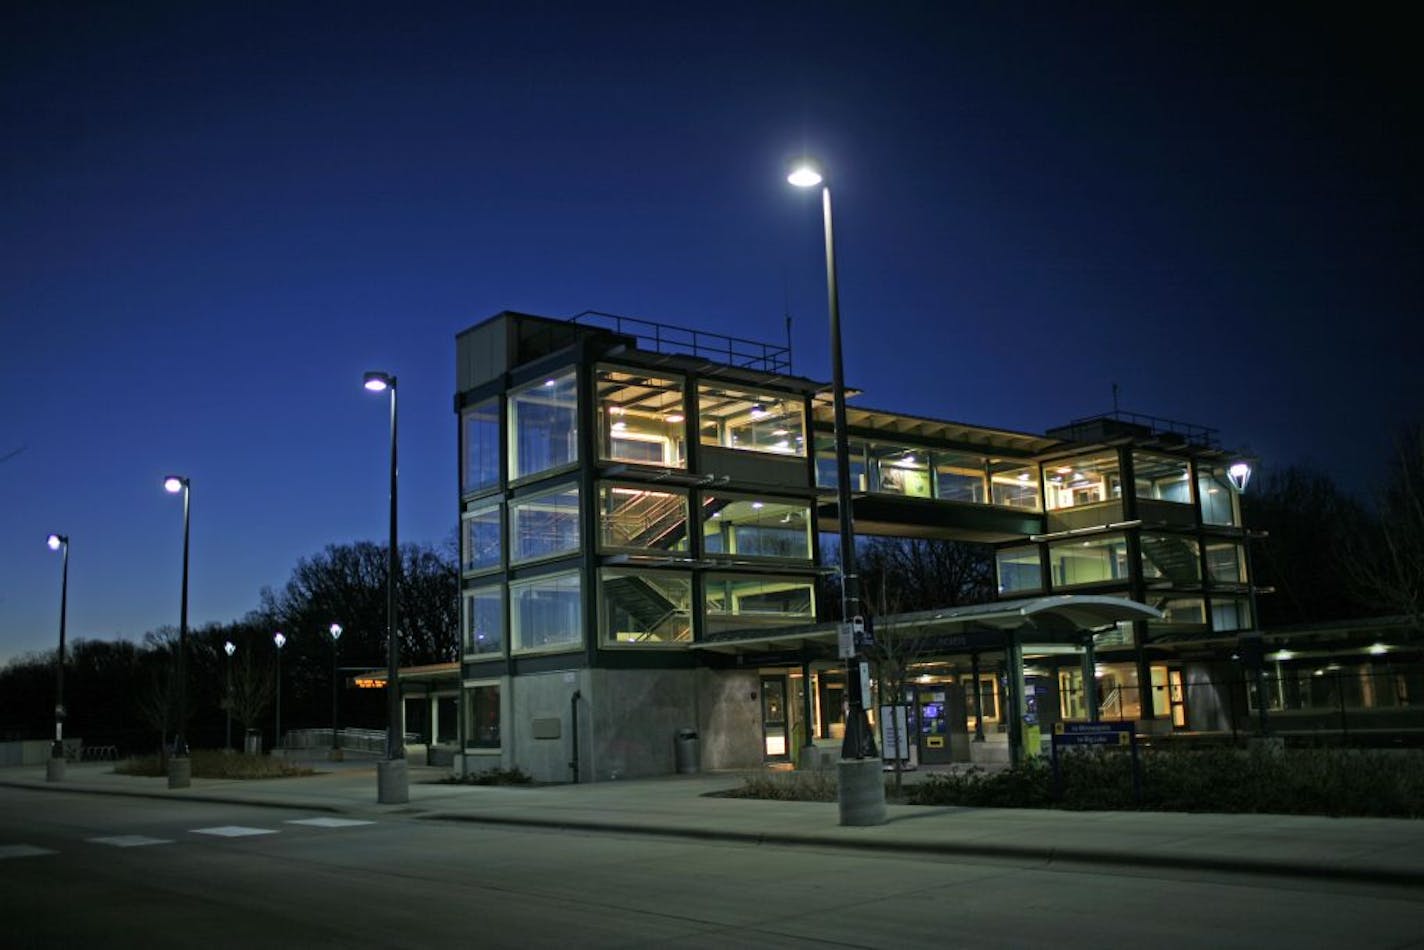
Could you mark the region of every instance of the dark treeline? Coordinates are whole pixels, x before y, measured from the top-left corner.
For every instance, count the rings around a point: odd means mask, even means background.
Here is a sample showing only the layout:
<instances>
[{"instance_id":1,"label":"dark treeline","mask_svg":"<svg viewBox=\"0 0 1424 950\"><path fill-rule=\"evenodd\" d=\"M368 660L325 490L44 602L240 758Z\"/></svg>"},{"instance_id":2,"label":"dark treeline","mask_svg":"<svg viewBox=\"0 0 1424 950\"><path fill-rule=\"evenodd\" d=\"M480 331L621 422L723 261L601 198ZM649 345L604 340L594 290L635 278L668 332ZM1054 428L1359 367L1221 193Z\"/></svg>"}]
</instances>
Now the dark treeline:
<instances>
[{"instance_id":1,"label":"dark treeline","mask_svg":"<svg viewBox=\"0 0 1424 950\"><path fill-rule=\"evenodd\" d=\"M231 708L233 743L239 745L245 727L260 729L268 746L274 733L277 658L274 634L280 630L287 639L281 655L281 728L327 727L331 720L333 646L328 630L334 621L344 627L339 642L340 716L343 727L385 728L384 690L347 688L345 684L357 670L386 669L386 546L369 542L335 545L298 562L284 588L262 590L258 607L240 620L189 630L186 734L192 747L221 748L226 738L228 712ZM142 643L79 639L69 645L65 671L66 736L82 738L87 745L117 745L124 753L155 749L171 735L176 721L174 667L178 634L176 626L147 633ZM426 545L402 544L398 590L402 666L451 661L458 655L458 576L454 554ZM52 737L56 682L54 650L15 658L0 673L0 739ZM237 647L230 661L223 646L229 641Z\"/></svg>"}]
</instances>

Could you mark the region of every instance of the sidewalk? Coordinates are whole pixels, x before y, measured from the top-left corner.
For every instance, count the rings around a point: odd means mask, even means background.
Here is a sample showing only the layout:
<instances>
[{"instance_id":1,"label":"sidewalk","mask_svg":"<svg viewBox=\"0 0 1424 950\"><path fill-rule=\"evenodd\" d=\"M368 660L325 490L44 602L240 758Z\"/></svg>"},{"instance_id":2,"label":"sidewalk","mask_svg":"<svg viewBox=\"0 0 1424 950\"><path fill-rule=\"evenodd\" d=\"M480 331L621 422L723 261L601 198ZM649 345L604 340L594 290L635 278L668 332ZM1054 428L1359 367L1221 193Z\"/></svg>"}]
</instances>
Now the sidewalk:
<instances>
[{"instance_id":1,"label":"sidewalk","mask_svg":"<svg viewBox=\"0 0 1424 950\"><path fill-rule=\"evenodd\" d=\"M300 778L251 781L194 779L189 789L168 790L165 779L115 775L112 763L69 764L65 782L47 783L43 766L0 768L0 787L182 799L349 814L736 841L942 855L1036 863L1077 863L1288 876L1424 887L1424 821L1296 816L955 808L891 805L886 825L840 828L835 803L786 802L707 797L741 785L739 773L721 773L533 788L440 784L446 769L410 766L410 803L402 805L377 805L374 761L337 762L309 761L319 774Z\"/></svg>"}]
</instances>

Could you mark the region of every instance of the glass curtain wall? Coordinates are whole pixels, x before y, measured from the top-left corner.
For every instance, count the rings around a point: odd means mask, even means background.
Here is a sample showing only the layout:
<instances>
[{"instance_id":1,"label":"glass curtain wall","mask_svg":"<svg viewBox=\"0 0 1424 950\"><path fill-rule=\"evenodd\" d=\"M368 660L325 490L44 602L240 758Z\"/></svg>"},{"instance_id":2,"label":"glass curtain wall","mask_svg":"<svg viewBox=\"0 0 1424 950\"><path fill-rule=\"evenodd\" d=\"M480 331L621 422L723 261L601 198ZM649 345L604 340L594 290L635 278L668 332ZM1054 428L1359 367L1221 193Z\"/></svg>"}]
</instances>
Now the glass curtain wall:
<instances>
[{"instance_id":1,"label":"glass curtain wall","mask_svg":"<svg viewBox=\"0 0 1424 950\"><path fill-rule=\"evenodd\" d=\"M741 496L709 495L704 498L702 518L704 553L711 555L728 555L747 558L771 558L807 561L812 559L811 512L808 503L778 499Z\"/></svg>"},{"instance_id":2,"label":"glass curtain wall","mask_svg":"<svg viewBox=\"0 0 1424 950\"><path fill-rule=\"evenodd\" d=\"M808 579L771 576L734 575L709 573L705 577L705 629L708 634L722 631L782 626L812 623L815 619L815 601L813 583Z\"/></svg>"},{"instance_id":3,"label":"glass curtain wall","mask_svg":"<svg viewBox=\"0 0 1424 950\"><path fill-rule=\"evenodd\" d=\"M582 606L580 574L574 571L517 580L509 583L511 648L515 653L542 652L576 649L583 645Z\"/></svg>"},{"instance_id":4,"label":"glass curtain wall","mask_svg":"<svg viewBox=\"0 0 1424 950\"><path fill-rule=\"evenodd\" d=\"M1115 452L1062 460L1045 466L1046 508L1056 510L1082 506L1120 499L1122 494L1121 469L1118 457Z\"/></svg>"},{"instance_id":5,"label":"glass curtain wall","mask_svg":"<svg viewBox=\"0 0 1424 950\"><path fill-rule=\"evenodd\" d=\"M575 464L578 460L577 401L577 373L571 370L563 374L547 378L512 392L509 397L510 439L510 479L522 479Z\"/></svg>"},{"instance_id":6,"label":"glass curtain wall","mask_svg":"<svg viewBox=\"0 0 1424 950\"><path fill-rule=\"evenodd\" d=\"M494 398L464 409L461 414L462 433L461 486L462 496L498 487L500 471L500 431L499 400Z\"/></svg>"},{"instance_id":7,"label":"glass curtain wall","mask_svg":"<svg viewBox=\"0 0 1424 950\"><path fill-rule=\"evenodd\" d=\"M651 376L642 371L601 365L596 368L597 409L599 434L599 457L604 460L664 467L686 468L686 427L685 382L680 378Z\"/></svg>"},{"instance_id":8,"label":"glass curtain wall","mask_svg":"<svg viewBox=\"0 0 1424 950\"><path fill-rule=\"evenodd\" d=\"M464 650L467 655L477 656L502 654L504 650L504 586L497 583L468 589L464 592L463 635Z\"/></svg>"},{"instance_id":9,"label":"glass curtain wall","mask_svg":"<svg viewBox=\"0 0 1424 950\"><path fill-rule=\"evenodd\" d=\"M689 500L685 492L649 489L640 485L601 483L599 487L600 541L602 550L657 553L686 552L689 548L688 528Z\"/></svg>"},{"instance_id":10,"label":"glass curtain wall","mask_svg":"<svg viewBox=\"0 0 1424 950\"><path fill-rule=\"evenodd\" d=\"M600 573L600 632L605 645L648 647L685 644L692 640L692 582L690 574L677 572L605 568Z\"/></svg>"},{"instance_id":11,"label":"glass curtain wall","mask_svg":"<svg viewBox=\"0 0 1424 950\"><path fill-rule=\"evenodd\" d=\"M701 383L698 388L700 444L732 449L804 457L806 453L804 402L797 396L769 391L735 389Z\"/></svg>"},{"instance_id":12,"label":"glass curtain wall","mask_svg":"<svg viewBox=\"0 0 1424 950\"><path fill-rule=\"evenodd\" d=\"M518 563L576 553L580 546L579 509L579 491L577 486L568 486L553 491L514 500L509 505L511 563Z\"/></svg>"}]
</instances>

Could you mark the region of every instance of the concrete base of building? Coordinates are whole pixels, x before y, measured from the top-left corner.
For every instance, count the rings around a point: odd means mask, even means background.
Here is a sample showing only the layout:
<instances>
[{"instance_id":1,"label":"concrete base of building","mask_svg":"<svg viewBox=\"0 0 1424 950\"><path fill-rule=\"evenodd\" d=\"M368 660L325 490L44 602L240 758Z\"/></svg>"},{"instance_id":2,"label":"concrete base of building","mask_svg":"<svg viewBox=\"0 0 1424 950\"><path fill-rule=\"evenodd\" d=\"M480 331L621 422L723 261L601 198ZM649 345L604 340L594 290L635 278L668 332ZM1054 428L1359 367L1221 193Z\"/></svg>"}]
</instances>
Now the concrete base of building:
<instances>
[{"instance_id":1,"label":"concrete base of building","mask_svg":"<svg viewBox=\"0 0 1424 950\"><path fill-rule=\"evenodd\" d=\"M168 789L178 789L190 787L192 766L191 759L185 756L170 756L168 763Z\"/></svg>"},{"instance_id":2,"label":"concrete base of building","mask_svg":"<svg viewBox=\"0 0 1424 950\"><path fill-rule=\"evenodd\" d=\"M407 759L384 759L377 763L378 795L378 804L404 804L409 802L409 780Z\"/></svg>"},{"instance_id":3,"label":"concrete base of building","mask_svg":"<svg viewBox=\"0 0 1424 950\"><path fill-rule=\"evenodd\" d=\"M867 826L883 824L887 819L883 771L881 761L877 758L863 759L841 759L837 765L838 784L839 824L843 826Z\"/></svg>"},{"instance_id":4,"label":"concrete base of building","mask_svg":"<svg viewBox=\"0 0 1424 950\"><path fill-rule=\"evenodd\" d=\"M50 782L59 782L64 780L66 772L66 760L62 757L51 756L47 761L46 774L46 780Z\"/></svg>"},{"instance_id":5,"label":"concrete base of building","mask_svg":"<svg viewBox=\"0 0 1424 950\"><path fill-rule=\"evenodd\" d=\"M329 761L338 762L344 761L344 750L338 747L330 750L329 755Z\"/></svg>"}]
</instances>

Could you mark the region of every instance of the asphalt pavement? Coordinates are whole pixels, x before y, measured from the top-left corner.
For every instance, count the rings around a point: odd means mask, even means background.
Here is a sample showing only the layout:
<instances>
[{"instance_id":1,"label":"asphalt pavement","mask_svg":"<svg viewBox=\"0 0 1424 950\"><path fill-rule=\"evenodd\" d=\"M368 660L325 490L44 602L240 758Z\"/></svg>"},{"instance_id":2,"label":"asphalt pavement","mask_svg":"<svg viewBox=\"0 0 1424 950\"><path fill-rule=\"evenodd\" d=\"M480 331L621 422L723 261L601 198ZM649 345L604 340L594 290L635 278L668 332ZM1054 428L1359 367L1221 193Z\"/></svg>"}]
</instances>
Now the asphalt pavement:
<instances>
[{"instance_id":1,"label":"asphalt pavement","mask_svg":"<svg viewBox=\"0 0 1424 950\"><path fill-rule=\"evenodd\" d=\"M190 788L169 790L166 779L118 775L112 763L69 763L64 781L48 783L43 765L0 768L0 785L71 792L223 802L360 816L383 815L418 819L816 847L845 848L1065 864L1133 866L1352 881L1424 888L1424 821L1279 815L1072 811L890 805L885 825L841 828L837 804L729 798L718 794L741 786L745 772L723 772L594 783L526 787L461 785L442 782L449 769L410 766L410 802L399 805L378 805L375 762L295 759L317 770L315 775L287 779L245 780L193 779Z\"/></svg>"}]
</instances>

